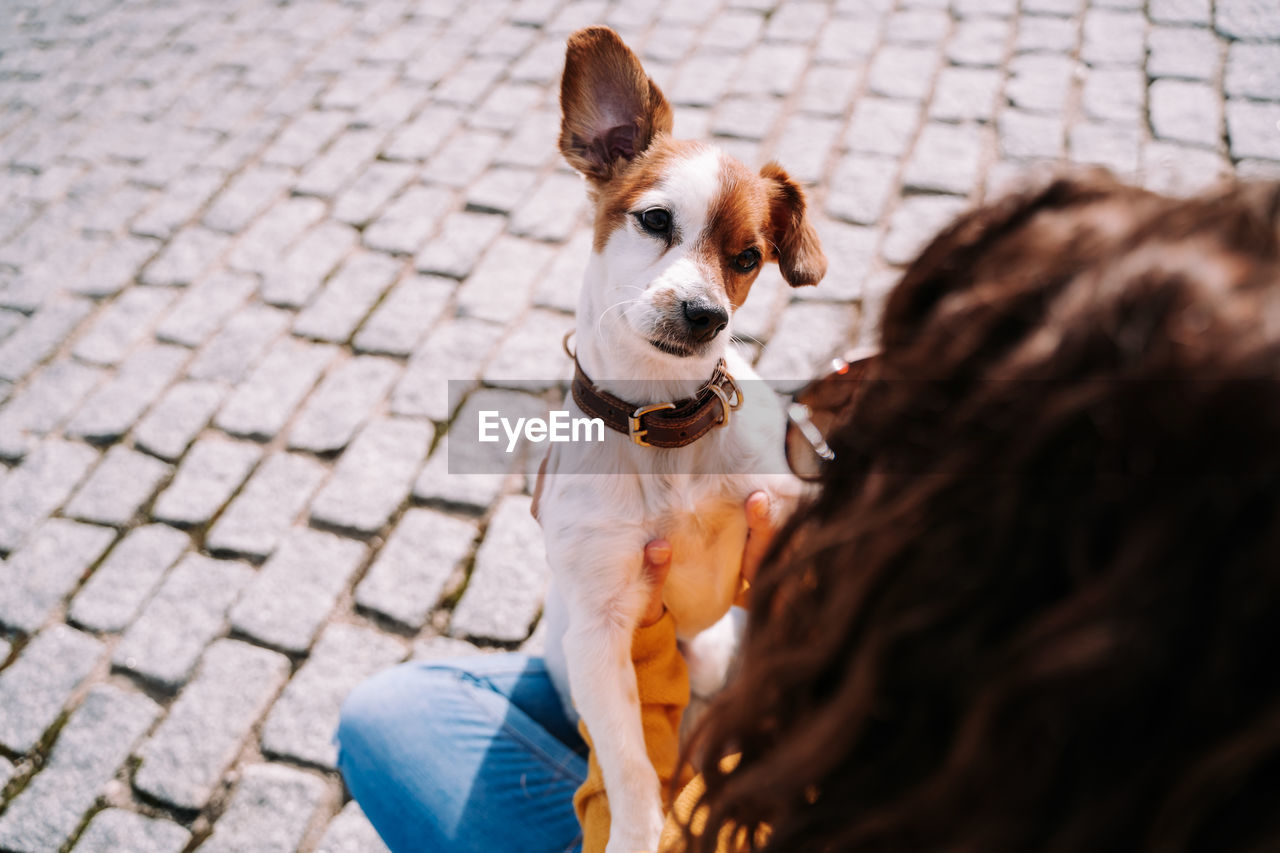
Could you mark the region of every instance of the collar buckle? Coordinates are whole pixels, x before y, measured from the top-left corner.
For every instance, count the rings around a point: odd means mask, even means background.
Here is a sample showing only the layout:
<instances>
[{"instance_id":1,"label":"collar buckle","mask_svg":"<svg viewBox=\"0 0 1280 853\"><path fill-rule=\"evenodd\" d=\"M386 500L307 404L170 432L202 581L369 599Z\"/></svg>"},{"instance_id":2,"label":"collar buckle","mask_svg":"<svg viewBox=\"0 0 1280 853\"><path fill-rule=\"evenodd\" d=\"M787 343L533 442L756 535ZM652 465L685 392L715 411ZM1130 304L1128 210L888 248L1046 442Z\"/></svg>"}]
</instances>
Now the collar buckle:
<instances>
[{"instance_id":1,"label":"collar buckle","mask_svg":"<svg viewBox=\"0 0 1280 853\"><path fill-rule=\"evenodd\" d=\"M637 407L628 419L628 435L635 444L646 447L653 447L644 438L648 430L642 429L641 418L650 412L677 408L674 402L664 402Z\"/></svg>"}]
</instances>

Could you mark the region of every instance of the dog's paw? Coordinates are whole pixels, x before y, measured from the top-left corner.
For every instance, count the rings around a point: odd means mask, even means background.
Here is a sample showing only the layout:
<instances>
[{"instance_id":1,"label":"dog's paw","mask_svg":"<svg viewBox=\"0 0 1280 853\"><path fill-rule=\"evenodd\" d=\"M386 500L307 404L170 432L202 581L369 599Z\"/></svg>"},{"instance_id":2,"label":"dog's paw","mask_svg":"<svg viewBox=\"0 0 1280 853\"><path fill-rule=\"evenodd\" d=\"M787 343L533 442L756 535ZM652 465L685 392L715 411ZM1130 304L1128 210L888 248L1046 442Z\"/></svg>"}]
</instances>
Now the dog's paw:
<instances>
[{"instance_id":1,"label":"dog's paw","mask_svg":"<svg viewBox=\"0 0 1280 853\"><path fill-rule=\"evenodd\" d=\"M709 698L722 689L730 676L740 642L746 626L746 611L734 606L719 621L684 644L683 650L689 673L691 693L697 697Z\"/></svg>"}]
</instances>

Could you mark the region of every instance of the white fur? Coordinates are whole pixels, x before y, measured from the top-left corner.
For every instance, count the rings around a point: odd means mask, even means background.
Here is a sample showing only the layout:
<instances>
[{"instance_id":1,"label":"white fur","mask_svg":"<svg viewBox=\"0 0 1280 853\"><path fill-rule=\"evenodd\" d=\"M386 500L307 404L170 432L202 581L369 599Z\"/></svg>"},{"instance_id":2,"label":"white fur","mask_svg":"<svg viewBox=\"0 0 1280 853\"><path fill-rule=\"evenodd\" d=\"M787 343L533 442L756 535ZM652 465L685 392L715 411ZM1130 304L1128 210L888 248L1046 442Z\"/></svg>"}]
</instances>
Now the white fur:
<instances>
[{"instance_id":1,"label":"white fur","mask_svg":"<svg viewBox=\"0 0 1280 853\"><path fill-rule=\"evenodd\" d=\"M673 545L673 565L663 593L700 694L722 686L738 631L727 622L707 632L726 616L739 585L740 565L746 533L744 499L756 489L770 492L777 515L785 514L801 491L799 482L782 472L783 412L775 397L758 393L764 384L755 382L728 425L679 450L636 446L627 436L607 430L604 444L553 446L539 510L553 576L546 609L548 667L568 707L569 697L591 732L613 815L608 853L656 849L663 818L657 777L648 759L642 733L636 679L630 659L631 636L648 596L642 573L643 548L648 541L664 537ZM661 206L671 211L684 240L668 249L629 217L590 258L578 307L575 343L580 364L598 385L637 405L689 397L708 380L719 357L726 356L732 376L743 381L757 378L748 364L726 349L731 330L722 331L705 353L687 359L665 354L648 343L662 312L654 300L665 292L717 301L729 311L726 295L712 292L709 271L702 270L690 250L707 223L710 207L718 189L722 154L711 148L676 163L638 207ZM564 406L580 415L570 396ZM680 473L717 470L719 475Z\"/></svg>"}]
</instances>

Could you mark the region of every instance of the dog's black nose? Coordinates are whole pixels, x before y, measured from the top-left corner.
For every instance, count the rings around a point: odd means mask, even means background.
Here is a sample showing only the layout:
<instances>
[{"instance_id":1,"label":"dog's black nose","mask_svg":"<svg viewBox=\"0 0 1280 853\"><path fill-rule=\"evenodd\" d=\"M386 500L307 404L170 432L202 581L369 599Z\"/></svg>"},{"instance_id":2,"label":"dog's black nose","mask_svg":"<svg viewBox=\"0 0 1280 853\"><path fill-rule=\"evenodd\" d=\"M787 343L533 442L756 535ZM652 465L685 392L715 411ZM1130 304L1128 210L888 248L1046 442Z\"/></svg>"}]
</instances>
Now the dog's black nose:
<instances>
[{"instance_id":1,"label":"dog's black nose","mask_svg":"<svg viewBox=\"0 0 1280 853\"><path fill-rule=\"evenodd\" d=\"M701 343L709 342L727 326L728 315L726 310L716 305L706 302L682 302L684 315L689 325L693 338Z\"/></svg>"}]
</instances>

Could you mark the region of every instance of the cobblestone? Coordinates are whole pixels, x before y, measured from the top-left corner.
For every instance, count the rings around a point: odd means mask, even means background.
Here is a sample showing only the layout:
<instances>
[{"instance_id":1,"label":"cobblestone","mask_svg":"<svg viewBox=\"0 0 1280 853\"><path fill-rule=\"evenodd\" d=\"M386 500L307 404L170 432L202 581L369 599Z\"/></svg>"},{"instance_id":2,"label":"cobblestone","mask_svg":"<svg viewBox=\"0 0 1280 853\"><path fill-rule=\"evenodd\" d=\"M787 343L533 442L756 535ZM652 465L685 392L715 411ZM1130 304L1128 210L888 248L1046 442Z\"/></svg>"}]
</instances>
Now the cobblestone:
<instances>
[{"instance_id":1,"label":"cobblestone","mask_svg":"<svg viewBox=\"0 0 1280 853\"><path fill-rule=\"evenodd\" d=\"M88 300L69 299L56 302L37 311L33 317L0 344L0 379L15 381L22 379L30 370L53 354L62 342L88 315L92 309Z\"/></svg>"},{"instance_id":2,"label":"cobblestone","mask_svg":"<svg viewBox=\"0 0 1280 853\"><path fill-rule=\"evenodd\" d=\"M400 372L400 366L389 360L362 355L339 365L327 375L301 410L288 436L288 447L319 453L335 452L345 447L368 416L370 411L387 393Z\"/></svg>"},{"instance_id":3,"label":"cobblestone","mask_svg":"<svg viewBox=\"0 0 1280 853\"><path fill-rule=\"evenodd\" d=\"M468 275L488 247L507 226L507 217L464 211L458 211L447 216L443 221L438 238L429 241L415 257L414 264L419 271L460 279Z\"/></svg>"},{"instance_id":4,"label":"cobblestone","mask_svg":"<svg viewBox=\"0 0 1280 853\"><path fill-rule=\"evenodd\" d=\"M1231 156L1237 158L1257 158L1273 160L1280 160L1280 134L1277 130L1277 124L1280 120L1280 103L1265 103L1231 99L1226 102L1226 120Z\"/></svg>"},{"instance_id":5,"label":"cobblestone","mask_svg":"<svg viewBox=\"0 0 1280 853\"><path fill-rule=\"evenodd\" d=\"M319 778L295 769L279 765L268 764L249 766L232 798L230 804L211 837L201 848L208 853L237 853L249 849L263 853L289 853L297 848L314 813L320 806L325 794L325 786Z\"/></svg>"},{"instance_id":6,"label":"cobblestone","mask_svg":"<svg viewBox=\"0 0 1280 853\"><path fill-rule=\"evenodd\" d=\"M405 276L391 289L363 324L353 340L353 346L357 351L405 357L410 355L443 313L456 285L455 281L431 275Z\"/></svg>"},{"instance_id":7,"label":"cobblestone","mask_svg":"<svg viewBox=\"0 0 1280 853\"><path fill-rule=\"evenodd\" d=\"M350 690L366 677L403 659L407 653L403 642L372 630L335 623L320 636L306 663L291 680L267 718L262 732L261 745L266 754L329 769L335 766L337 756L332 737L338 726L340 706Z\"/></svg>"},{"instance_id":8,"label":"cobblestone","mask_svg":"<svg viewBox=\"0 0 1280 853\"><path fill-rule=\"evenodd\" d=\"M73 600L68 612L68 620L91 630L101 632L120 632L128 626L157 587L167 571L190 544L187 535L161 524L149 524L132 530L116 545L93 573Z\"/></svg>"},{"instance_id":9,"label":"cobblestone","mask_svg":"<svg viewBox=\"0 0 1280 853\"><path fill-rule=\"evenodd\" d=\"M179 853L186 848L192 833L178 825L166 820L148 818L123 809L111 808L96 814L75 846L74 853L114 853L125 850L135 853Z\"/></svg>"},{"instance_id":10,"label":"cobblestone","mask_svg":"<svg viewBox=\"0 0 1280 853\"><path fill-rule=\"evenodd\" d=\"M109 449L93 472L66 506L63 512L69 517L100 524L122 526L132 519L144 503L148 502L162 482L168 479L173 471L168 464L122 445L116 445Z\"/></svg>"},{"instance_id":11,"label":"cobblestone","mask_svg":"<svg viewBox=\"0 0 1280 853\"><path fill-rule=\"evenodd\" d=\"M213 551L243 555L263 560L274 550L281 536L305 508L327 473L325 467L313 460L296 454L276 453L264 461L210 530L205 544Z\"/></svg>"},{"instance_id":12,"label":"cobblestone","mask_svg":"<svg viewBox=\"0 0 1280 853\"><path fill-rule=\"evenodd\" d=\"M1228 96L1269 100L1280 100L1280 44L1233 43L1228 49L1224 89Z\"/></svg>"},{"instance_id":13,"label":"cobblestone","mask_svg":"<svg viewBox=\"0 0 1280 853\"><path fill-rule=\"evenodd\" d=\"M353 800L331 821L317 848L315 853L389 853L384 843L359 807L358 803Z\"/></svg>"},{"instance_id":14,"label":"cobblestone","mask_svg":"<svg viewBox=\"0 0 1280 853\"><path fill-rule=\"evenodd\" d=\"M272 347L248 379L235 390L215 418L215 425L233 435L261 440L269 440L282 428L300 402L309 392L336 354L332 347L285 338Z\"/></svg>"},{"instance_id":15,"label":"cobblestone","mask_svg":"<svg viewBox=\"0 0 1280 853\"><path fill-rule=\"evenodd\" d=\"M233 315L222 329L204 345L190 363L186 375L192 379L223 382L229 384L239 383L259 360L271 344L287 327L292 314L254 303Z\"/></svg>"},{"instance_id":16,"label":"cobblestone","mask_svg":"<svg viewBox=\"0 0 1280 853\"><path fill-rule=\"evenodd\" d=\"M845 145L854 151L899 157L906 153L919 122L919 111L911 104L895 101L863 97L857 104L845 137Z\"/></svg>"},{"instance_id":17,"label":"cobblestone","mask_svg":"<svg viewBox=\"0 0 1280 853\"><path fill-rule=\"evenodd\" d=\"M190 351L180 347L157 344L135 349L119 369L115 378L102 386L89 397L67 426L67 433L95 442L113 441L124 435L145 412L179 373L190 356Z\"/></svg>"},{"instance_id":18,"label":"cobblestone","mask_svg":"<svg viewBox=\"0 0 1280 853\"><path fill-rule=\"evenodd\" d=\"M368 554L364 544L300 526L294 529L262 567L230 613L232 628L263 644L290 653L303 653L308 649L339 596Z\"/></svg>"},{"instance_id":19,"label":"cobblestone","mask_svg":"<svg viewBox=\"0 0 1280 853\"><path fill-rule=\"evenodd\" d=\"M62 730L45 766L13 801L0 819L0 845L7 849L37 852L57 849L66 843L104 787L127 758L134 744L161 713L160 707L141 694L127 692L110 684L93 687Z\"/></svg>"},{"instance_id":20,"label":"cobblestone","mask_svg":"<svg viewBox=\"0 0 1280 853\"><path fill-rule=\"evenodd\" d=\"M156 339L196 348L219 328L227 318L249 298L257 288L256 279L242 274L217 273L189 288L156 329Z\"/></svg>"},{"instance_id":21,"label":"cobblestone","mask_svg":"<svg viewBox=\"0 0 1280 853\"><path fill-rule=\"evenodd\" d=\"M1173 77L1209 81L1213 80L1220 66L1220 49L1217 40L1209 30L1202 28L1174 27L1153 27L1148 36L1148 56L1146 62L1146 72L1152 77Z\"/></svg>"},{"instance_id":22,"label":"cobblestone","mask_svg":"<svg viewBox=\"0 0 1280 853\"><path fill-rule=\"evenodd\" d=\"M226 503L262 458L263 450L256 444L210 437L198 441L185 455L172 481L155 503L152 514L156 519L180 527L191 527L206 524Z\"/></svg>"},{"instance_id":23,"label":"cobblestone","mask_svg":"<svg viewBox=\"0 0 1280 853\"><path fill-rule=\"evenodd\" d=\"M407 497L418 470L427 454L433 434L431 424L392 418L373 420L363 429L335 467L333 477L313 501L311 516L313 521L336 528L370 534L379 530Z\"/></svg>"},{"instance_id":24,"label":"cobblestone","mask_svg":"<svg viewBox=\"0 0 1280 853\"><path fill-rule=\"evenodd\" d=\"M425 417L436 422L446 422L458 405L465 381L477 379L501 337L502 327L493 323L467 318L460 318L439 326L420 349L415 352L391 396L391 410L394 415Z\"/></svg>"},{"instance_id":25,"label":"cobblestone","mask_svg":"<svg viewBox=\"0 0 1280 853\"><path fill-rule=\"evenodd\" d=\"M19 754L30 752L60 714L70 695L93 669L105 650L101 641L66 626L56 625L34 637L11 666L0 673L0 695L6 712L0 719L0 745Z\"/></svg>"},{"instance_id":26,"label":"cobblestone","mask_svg":"<svg viewBox=\"0 0 1280 853\"><path fill-rule=\"evenodd\" d=\"M223 628L225 613L252 576L252 569L243 563L211 559L199 554L188 554L168 574L155 594L123 636L113 655L113 664L171 691L185 683L205 647Z\"/></svg>"},{"instance_id":27,"label":"cobblestone","mask_svg":"<svg viewBox=\"0 0 1280 853\"><path fill-rule=\"evenodd\" d=\"M46 439L16 468L0 484L0 551L9 552L21 545L29 533L64 502L98 459L98 454L86 445L58 439Z\"/></svg>"},{"instance_id":28,"label":"cobblestone","mask_svg":"<svg viewBox=\"0 0 1280 853\"><path fill-rule=\"evenodd\" d=\"M195 678L187 685L153 735L139 750L142 762L135 775L134 786L142 792L178 808L199 809L205 805L248 736L250 727L261 717L289 674L289 662L283 655L233 640L219 640L208 647ZM265 849L254 843L254 850Z\"/></svg>"},{"instance_id":29,"label":"cobblestone","mask_svg":"<svg viewBox=\"0 0 1280 853\"><path fill-rule=\"evenodd\" d=\"M77 408L92 389L100 383L106 372L68 359L60 359L49 364L38 373L23 390L17 393L0 411L0 457L17 460L22 458L40 437L57 428Z\"/></svg>"},{"instance_id":30,"label":"cobblestone","mask_svg":"<svg viewBox=\"0 0 1280 853\"><path fill-rule=\"evenodd\" d=\"M454 636L513 642L526 639L539 608L548 573L542 534L529 512L530 499L517 494L500 499L487 533L477 553L474 568L464 595L458 603L450 623L450 634Z\"/></svg>"},{"instance_id":31,"label":"cobblestone","mask_svg":"<svg viewBox=\"0 0 1280 853\"><path fill-rule=\"evenodd\" d=\"M470 553L478 532L476 524L430 509L411 509L404 515L364 578L356 588L356 604L409 628L420 629L447 590L448 583L459 572Z\"/></svg>"},{"instance_id":32,"label":"cobblestone","mask_svg":"<svg viewBox=\"0 0 1280 853\"><path fill-rule=\"evenodd\" d=\"M967 195L976 187L984 137L975 125L953 125L929 123L921 132L913 154L902 176L905 188Z\"/></svg>"},{"instance_id":33,"label":"cobblestone","mask_svg":"<svg viewBox=\"0 0 1280 853\"><path fill-rule=\"evenodd\" d=\"M200 227L187 227L178 232L162 251L143 271L141 278L143 283L160 286L184 286L195 280L226 252L231 242L231 237Z\"/></svg>"},{"instance_id":34,"label":"cobblestone","mask_svg":"<svg viewBox=\"0 0 1280 853\"><path fill-rule=\"evenodd\" d=\"M1155 80L1150 87L1150 118L1153 135L1158 139L1210 147L1215 147L1221 136L1222 117L1221 102L1209 85L1171 80Z\"/></svg>"}]
</instances>

